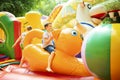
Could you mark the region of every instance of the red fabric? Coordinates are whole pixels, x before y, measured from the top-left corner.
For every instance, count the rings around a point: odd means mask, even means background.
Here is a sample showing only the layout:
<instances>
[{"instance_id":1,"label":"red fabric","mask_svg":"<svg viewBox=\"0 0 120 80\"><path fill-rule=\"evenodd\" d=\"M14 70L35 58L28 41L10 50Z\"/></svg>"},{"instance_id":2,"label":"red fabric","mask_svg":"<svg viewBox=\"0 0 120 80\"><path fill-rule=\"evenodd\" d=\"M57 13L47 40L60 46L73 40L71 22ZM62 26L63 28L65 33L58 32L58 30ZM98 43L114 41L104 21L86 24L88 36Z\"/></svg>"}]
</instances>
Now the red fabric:
<instances>
[{"instance_id":1,"label":"red fabric","mask_svg":"<svg viewBox=\"0 0 120 80\"><path fill-rule=\"evenodd\" d=\"M19 21L15 20L14 23L14 42L18 39L21 34L21 23ZM21 43L19 41L18 43L14 48L15 55L15 59L20 60L22 55L22 51L19 44Z\"/></svg>"}]
</instances>

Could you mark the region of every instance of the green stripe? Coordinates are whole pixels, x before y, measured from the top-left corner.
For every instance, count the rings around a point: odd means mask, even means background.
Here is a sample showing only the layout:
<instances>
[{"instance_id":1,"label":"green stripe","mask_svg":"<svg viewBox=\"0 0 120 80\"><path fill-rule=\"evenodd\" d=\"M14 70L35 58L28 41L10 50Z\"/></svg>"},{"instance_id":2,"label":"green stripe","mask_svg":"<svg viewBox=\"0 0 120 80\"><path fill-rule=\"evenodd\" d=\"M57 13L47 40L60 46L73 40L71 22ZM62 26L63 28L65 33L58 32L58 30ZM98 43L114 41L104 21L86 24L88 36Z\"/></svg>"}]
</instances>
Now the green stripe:
<instances>
[{"instance_id":1,"label":"green stripe","mask_svg":"<svg viewBox=\"0 0 120 80\"><path fill-rule=\"evenodd\" d=\"M0 55L2 53L3 55L3 53L11 58L15 58L14 52L14 48L13 50L12 46L14 42L14 27L13 29L14 25L13 21L6 15L4 15L0 17L0 28L3 29L4 32L6 37L5 42L0 44Z\"/></svg>"},{"instance_id":2,"label":"green stripe","mask_svg":"<svg viewBox=\"0 0 120 80\"><path fill-rule=\"evenodd\" d=\"M98 76L99 77L103 79L101 80L110 80L110 43L111 31L112 25L108 24L110 25L102 25L102 27L100 26L101 27L96 27L94 30L89 33L88 39L86 45L86 49L85 54L86 52L85 56L86 54L86 62L91 72L92 72Z\"/></svg>"}]
</instances>

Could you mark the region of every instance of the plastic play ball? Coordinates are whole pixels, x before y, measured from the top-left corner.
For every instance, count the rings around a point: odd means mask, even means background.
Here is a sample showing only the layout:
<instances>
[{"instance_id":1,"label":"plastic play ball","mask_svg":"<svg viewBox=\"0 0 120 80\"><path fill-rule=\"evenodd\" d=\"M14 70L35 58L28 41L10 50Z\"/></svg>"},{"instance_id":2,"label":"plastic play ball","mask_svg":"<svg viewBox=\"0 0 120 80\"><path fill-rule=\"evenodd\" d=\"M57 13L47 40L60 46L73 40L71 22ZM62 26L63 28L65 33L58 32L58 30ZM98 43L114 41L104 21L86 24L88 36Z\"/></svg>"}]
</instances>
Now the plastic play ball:
<instances>
[{"instance_id":1,"label":"plastic play ball","mask_svg":"<svg viewBox=\"0 0 120 80\"><path fill-rule=\"evenodd\" d=\"M120 61L119 63L120 59L120 24L103 24L95 28L91 31L88 34L84 39L82 47L82 49L81 53L83 61L88 70L96 77L100 78L102 80L120 80Z\"/></svg>"}]
</instances>

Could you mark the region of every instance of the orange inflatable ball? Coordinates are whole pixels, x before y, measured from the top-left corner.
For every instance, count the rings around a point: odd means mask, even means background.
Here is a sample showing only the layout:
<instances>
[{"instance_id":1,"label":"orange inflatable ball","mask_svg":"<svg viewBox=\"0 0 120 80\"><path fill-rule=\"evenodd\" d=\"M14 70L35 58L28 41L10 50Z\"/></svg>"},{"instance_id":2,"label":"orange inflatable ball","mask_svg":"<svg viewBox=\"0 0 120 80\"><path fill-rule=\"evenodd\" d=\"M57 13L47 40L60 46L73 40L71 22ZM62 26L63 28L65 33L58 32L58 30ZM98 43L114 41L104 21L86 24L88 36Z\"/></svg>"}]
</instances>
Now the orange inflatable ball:
<instances>
[{"instance_id":1,"label":"orange inflatable ball","mask_svg":"<svg viewBox=\"0 0 120 80\"><path fill-rule=\"evenodd\" d=\"M55 30L53 31L53 35L55 39L56 50L55 51L55 56L51 65L51 69L52 67L53 72L63 74L69 75L84 76L91 76L91 75L85 67L82 61L75 57L75 55L77 55L80 51L82 43L82 40L80 36L82 34L76 30L72 28L68 28L60 30ZM35 45L36 44L29 44L31 43L31 39L35 38L36 37L42 38L41 37L40 35L42 35L42 31L36 31L32 30L32 32L28 33L28 36L27 34L25 40L24 45L26 45L23 51L22 60L20 61L24 61L28 62L29 66L28 68L32 71L46 71L46 69L48 61L48 57L50 54L43 49L39 44ZM32 33L37 33L35 34L30 34Z\"/></svg>"}]
</instances>

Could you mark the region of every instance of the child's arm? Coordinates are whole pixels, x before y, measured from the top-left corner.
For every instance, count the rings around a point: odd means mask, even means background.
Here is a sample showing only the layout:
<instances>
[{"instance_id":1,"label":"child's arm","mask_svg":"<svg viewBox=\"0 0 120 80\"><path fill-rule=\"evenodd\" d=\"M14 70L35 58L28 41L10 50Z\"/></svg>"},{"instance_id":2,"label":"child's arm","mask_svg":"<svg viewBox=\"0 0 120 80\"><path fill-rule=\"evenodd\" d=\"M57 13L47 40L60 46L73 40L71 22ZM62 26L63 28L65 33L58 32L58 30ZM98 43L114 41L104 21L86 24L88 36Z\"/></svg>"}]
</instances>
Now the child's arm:
<instances>
[{"instance_id":1,"label":"child's arm","mask_svg":"<svg viewBox=\"0 0 120 80\"><path fill-rule=\"evenodd\" d=\"M19 37L16 41L12 46L12 48L16 46L17 43L21 40L21 36L19 36Z\"/></svg>"},{"instance_id":2,"label":"child's arm","mask_svg":"<svg viewBox=\"0 0 120 80\"><path fill-rule=\"evenodd\" d=\"M49 44L52 39L53 41L53 35L51 34L52 35L48 38L45 38L45 44Z\"/></svg>"}]
</instances>

